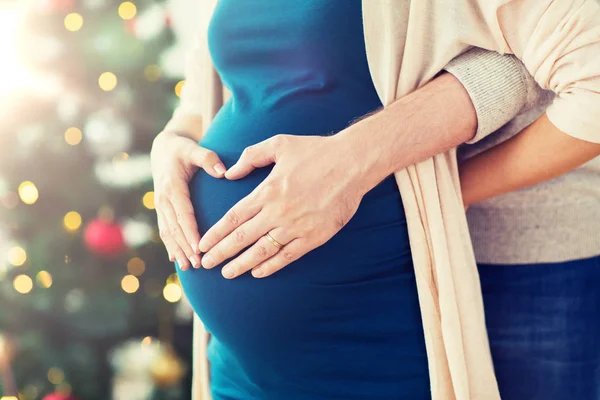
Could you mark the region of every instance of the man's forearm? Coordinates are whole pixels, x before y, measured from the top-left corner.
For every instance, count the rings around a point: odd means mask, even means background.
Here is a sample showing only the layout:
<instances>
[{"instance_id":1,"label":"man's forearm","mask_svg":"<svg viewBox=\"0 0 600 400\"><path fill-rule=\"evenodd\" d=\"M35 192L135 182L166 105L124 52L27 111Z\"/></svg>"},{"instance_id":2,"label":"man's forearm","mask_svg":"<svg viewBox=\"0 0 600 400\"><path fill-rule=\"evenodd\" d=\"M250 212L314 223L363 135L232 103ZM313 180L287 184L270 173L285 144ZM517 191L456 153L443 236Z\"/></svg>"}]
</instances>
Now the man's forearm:
<instances>
[{"instance_id":1,"label":"man's forearm","mask_svg":"<svg viewBox=\"0 0 600 400\"><path fill-rule=\"evenodd\" d=\"M341 149L356 160L361 173L365 178L367 186L372 187L389 175L410 165L420 162L440 153L447 151L472 138L477 130L477 115L468 93L459 81L450 73L443 73L426 85L409 95L391 104L380 111L361 120L335 136L335 140L339 140Z\"/></svg>"}]
</instances>

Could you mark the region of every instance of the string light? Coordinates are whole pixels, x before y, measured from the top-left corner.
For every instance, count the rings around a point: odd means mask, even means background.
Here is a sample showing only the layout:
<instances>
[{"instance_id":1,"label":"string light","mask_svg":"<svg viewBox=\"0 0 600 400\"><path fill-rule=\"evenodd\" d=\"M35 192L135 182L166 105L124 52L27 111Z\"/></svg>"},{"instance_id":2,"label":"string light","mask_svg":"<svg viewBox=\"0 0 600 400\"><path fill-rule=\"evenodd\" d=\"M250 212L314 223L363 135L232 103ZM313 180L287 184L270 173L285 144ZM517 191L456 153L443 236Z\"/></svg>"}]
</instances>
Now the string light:
<instances>
[{"instance_id":1,"label":"string light","mask_svg":"<svg viewBox=\"0 0 600 400\"><path fill-rule=\"evenodd\" d=\"M18 192L21 199L24 203L29 205L33 204L37 201L39 197L39 193L37 188L33 182L29 181L24 181L19 185Z\"/></svg>"},{"instance_id":2,"label":"string light","mask_svg":"<svg viewBox=\"0 0 600 400\"><path fill-rule=\"evenodd\" d=\"M8 251L8 262L14 266L21 266L25 263L27 259L27 255L25 250L21 247L17 246L15 246Z\"/></svg>"},{"instance_id":3,"label":"string light","mask_svg":"<svg viewBox=\"0 0 600 400\"><path fill-rule=\"evenodd\" d=\"M176 95L179 97L181 96L181 94L183 87L185 84L185 80L182 80L177 83L174 89Z\"/></svg>"},{"instance_id":4,"label":"string light","mask_svg":"<svg viewBox=\"0 0 600 400\"><path fill-rule=\"evenodd\" d=\"M105 72L100 75L100 76L98 80L99 87L104 91L111 91L116 87L118 82L117 78L115 74L111 72Z\"/></svg>"},{"instance_id":5,"label":"string light","mask_svg":"<svg viewBox=\"0 0 600 400\"><path fill-rule=\"evenodd\" d=\"M166 281L167 284L171 283L180 284L179 278L177 273L174 273L170 274Z\"/></svg>"},{"instance_id":6,"label":"string light","mask_svg":"<svg viewBox=\"0 0 600 400\"><path fill-rule=\"evenodd\" d=\"M154 192L152 191L148 192L147 192L143 197L142 201L144 206L150 210L155 209L155 207Z\"/></svg>"},{"instance_id":7,"label":"string light","mask_svg":"<svg viewBox=\"0 0 600 400\"><path fill-rule=\"evenodd\" d=\"M127 275L122 279L121 284L121 286L123 290L127 293L131 294L136 292L139 288L139 282L138 278L132 275Z\"/></svg>"},{"instance_id":8,"label":"string light","mask_svg":"<svg viewBox=\"0 0 600 400\"><path fill-rule=\"evenodd\" d=\"M64 21L64 25L66 29L72 32L75 32L81 29L83 25L83 18L80 14L76 13L70 13L65 17Z\"/></svg>"},{"instance_id":9,"label":"string light","mask_svg":"<svg viewBox=\"0 0 600 400\"><path fill-rule=\"evenodd\" d=\"M65 378L64 372L60 369L55 367L49 369L48 374L47 374L49 382L56 385L63 383Z\"/></svg>"},{"instance_id":10,"label":"string light","mask_svg":"<svg viewBox=\"0 0 600 400\"><path fill-rule=\"evenodd\" d=\"M161 67L155 64L152 64L145 67L144 74L145 76L148 81L155 82L159 80L162 73Z\"/></svg>"},{"instance_id":11,"label":"string light","mask_svg":"<svg viewBox=\"0 0 600 400\"><path fill-rule=\"evenodd\" d=\"M180 286L174 283L169 283L164 287L163 291L163 295L165 299L169 302L174 303L180 300L182 296L182 290Z\"/></svg>"},{"instance_id":12,"label":"string light","mask_svg":"<svg viewBox=\"0 0 600 400\"><path fill-rule=\"evenodd\" d=\"M129 1L124 1L126 2L121 3L118 9L118 13L121 18L125 20L129 20L134 18L137 12L137 7L133 3Z\"/></svg>"},{"instance_id":13,"label":"string light","mask_svg":"<svg viewBox=\"0 0 600 400\"><path fill-rule=\"evenodd\" d=\"M49 288L52 284L53 283L51 274L49 272L45 271L40 271L36 276L36 280L39 286L43 287L44 288Z\"/></svg>"},{"instance_id":14,"label":"string light","mask_svg":"<svg viewBox=\"0 0 600 400\"><path fill-rule=\"evenodd\" d=\"M23 274L15 277L14 282L13 280L13 285L16 291L22 294L26 294L30 292L32 290L33 286L33 282L31 278L28 276Z\"/></svg>"},{"instance_id":15,"label":"string light","mask_svg":"<svg viewBox=\"0 0 600 400\"><path fill-rule=\"evenodd\" d=\"M67 231L71 231L71 232L75 231L79 229L82 223L82 218L80 214L75 211L70 211L64 216L63 223Z\"/></svg>"},{"instance_id":16,"label":"string light","mask_svg":"<svg viewBox=\"0 0 600 400\"><path fill-rule=\"evenodd\" d=\"M143 274L145 271L145 262L141 259L137 257L133 257L128 261L127 265L127 269L129 273L135 276L139 276Z\"/></svg>"},{"instance_id":17,"label":"string light","mask_svg":"<svg viewBox=\"0 0 600 400\"><path fill-rule=\"evenodd\" d=\"M74 146L80 143L82 139L82 134L81 130L75 127L69 127L65 132L64 136L65 140L69 145Z\"/></svg>"}]
</instances>

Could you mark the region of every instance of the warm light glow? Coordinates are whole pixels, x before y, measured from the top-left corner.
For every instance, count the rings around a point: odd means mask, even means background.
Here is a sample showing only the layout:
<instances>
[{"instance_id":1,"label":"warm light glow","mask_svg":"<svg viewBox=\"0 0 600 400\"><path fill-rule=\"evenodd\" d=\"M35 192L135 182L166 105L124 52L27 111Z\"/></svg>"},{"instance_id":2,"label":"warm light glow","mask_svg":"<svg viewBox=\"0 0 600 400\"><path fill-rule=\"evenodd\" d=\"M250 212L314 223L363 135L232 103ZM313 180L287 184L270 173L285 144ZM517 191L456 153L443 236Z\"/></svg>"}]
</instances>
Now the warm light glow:
<instances>
[{"instance_id":1,"label":"warm light glow","mask_svg":"<svg viewBox=\"0 0 600 400\"><path fill-rule=\"evenodd\" d=\"M155 82L159 80L162 73L160 66L156 65L157 64L153 64L147 66L144 71L145 76L148 81Z\"/></svg>"},{"instance_id":2,"label":"warm light glow","mask_svg":"<svg viewBox=\"0 0 600 400\"><path fill-rule=\"evenodd\" d=\"M69 231L75 231L80 228L80 227L82 223L82 218L80 214L75 211L69 211L65 216L63 222L65 228Z\"/></svg>"},{"instance_id":3,"label":"warm light glow","mask_svg":"<svg viewBox=\"0 0 600 400\"><path fill-rule=\"evenodd\" d=\"M169 302L174 303L180 300L182 296L182 290L180 286L174 283L169 283L164 287L163 291L163 295L165 299Z\"/></svg>"},{"instance_id":4,"label":"warm light glow","mask_svg":"<svg viewBox=\"0 0 600 400\"><path fill-rule=\"evenodd\" d=\"M14 396L2 396L0 399L1 400L18 400L18 398Z\"/></svg>"},{"instance_id":5,"label":"warm light glow","mask_svg":"<svg viewBox=\"0 0 600 400\"><path fill-rule=\"evenodd\" d=\"M174 89L175 90L175 94L179 97L181 94L181 92L185 83L185 81L183 80L177 83Z\"/></svg>"},{"instance_id":6,"label":"warm light glow","mask_svg":"<svg viewBox=\"0 0 600 400\"><path fill-rule=\"evenodd\" d=\"M32 290L33 286L33 282L31 278L29 276L25 275L17 275L13 281L13 285L16 291L22 294L26 294L30 292Z\"/></svg>"},{"instance_id":7,"label":"warm light glow","mask_svg":"<svg viewBox=\"0 0 600 400\"><path fill-rule=\"evenodd\" d=\"M129 156L129 154L125 152L121 152L119 153L113 157L112 161L115 162L119 162L128 160Z\"/></svg>"},{"instance_id":8,"label":"warm light glow","mask_svg":"<svg viewBox=\"0 0 600 400\"><path fill-rule=\"evenodd\" d=\"M29 76L19 62L17 46L17 31L20 24L23 13L15 6L7 5L0 5L0 51L2 55L2 62L0 65L0 97L4 98L8 98L7 93L22 86L29 80Z\"/></svg>"},{"instance_id":9,"label":"warm light glow","mask_svg":"<svg viewBox=\"0 0 600 400\"><path fill-rule=\"evenodd\" d=\"M75 32L81 29L83 25L83 18L80 14L76 13L71 13L66 16L64 20L64 24L66 29L72 32Z\"/></svg>"},{"instance_id":10,"label":"warm light glow","mask_svg":"<svg viewBox=\"0 0 600 400\"><path fill-rule=\"evenodd\" d=\"M139 288L139 282L138 278L132 275L127 275L122 279L121 283L122 289L127 293L131 294L136 292Z\"/></svg>"},{"instance_id":11,"label":"warm light glow","mask_svg":"<svg viewBox=\"0 0 600 400\"><path fill-rule=\"evenodd\" d=\"M121 3L118 9L118 13L121 18L125 20L129 20L133 18L135 16L137 12L137 7L132 2L128 1Z\"/></svg>"},{"instance_id":12,"label":"warm light glow","mask_svg":"<svg viewBox=\"0 0 600 400\"><path fill-rule=\"evenodd\" d=\"M141 341L141 345L144 346L149 346L152 342L152 338L149 336L147 336Z\"/></svg>"},{"instance_id":13,"label":"warm light glow","mask_svg":"<svg viewBox=\"0 0 600 400\"><path fill-rule=\"evenodd\" d=\"M65 377L64 373L61 369L57 368L50 368L48 372L48 378L49 382L56 385L60 384L64 381Z\"/></svg>"},{"instance_id":14,"label":"warm light glow","mask_svg":"<svg viewBox=\"0 0 600 400\"><path fill-rule=\"evenodd\" d=\"M149 209L155 209L154 194L153 190L149 192L147 192L143 197L142 201L144 206Z\"/></svg>"},{"instance_id":15,"label":"warm light glow","mask_svg":"<svg viewBox=\"0 0 600 400\"><path fill-rule=\"evenodd\" d=\"M112 91L117 85L118 80L117 79L116 75L111 72L105 72L100 75L100 76L98 80L98 83L101 89L105 91Z\"/></svg>"},{"instance_id":16,"label":"warm light glow","mask_svg":"<svg viewBox=\"0 0 600 400\"><path fill-rule=\"evenodd\" d=\"M64 137L66 142L70 145L74 146L80 143L82 139L82 134L81 130L75 127L69 127L65 132Z\"/></svg>"},{"instance_id":17,"label":"warm light glow","mask_svg":"<svg viewBox=\"0 0 600 400\"><path fill-rule=\"evenodd\" d=\"M179 278L177 273L173 273L171 274L170 274L166 281L167 285L169 283L174 283L179 285Z\"/></svg>"},{"instance_id":18,"label":"warm light glow","mask_svg":"<svg viewBox=\"0 0 600 400\"><path fill-rule=\"evenodd\" d=\"M44 288L49 288L52 284L52 277L50 273L46 271L40 271L36 276L36 280L39 286L43 287Z\"/></svg>"},{"instance_id":19,"label":"warm light glow","mask_svg":"<svg viewBox=\"0 0 600 400\"><path fill-rule=\"evenodd\" d=\"M145 262L141 259L137 257L133 257L128 261L127 265L127 269L130 274L137 276L139 276L143 274L145 270Z\"/></svg>"},{"instance_id":20,"label":"warm light glow","mask_svg":"<svg viewBox=\"0 0 600 400\"><path fill-rule=\"evenodd\" d=\"M16 266L22 266L25 262L27 260L27 256L26 252L22 247L16 246L15 246L8 251L8 262L13 265Z\"/></svg>"},{"instance_id":21,"label":"warm light glow","mask_svg":"<svg viewBox=\"0 0 600 400\"><path fill-rule=\"evenodd\" d=\"M33 204L37 201L39 197L39 193L37 188L34 183L29 181L25 181L20 184L18 190L19 195L22 201L26 204Z\"/></svg>"}]
</instances>

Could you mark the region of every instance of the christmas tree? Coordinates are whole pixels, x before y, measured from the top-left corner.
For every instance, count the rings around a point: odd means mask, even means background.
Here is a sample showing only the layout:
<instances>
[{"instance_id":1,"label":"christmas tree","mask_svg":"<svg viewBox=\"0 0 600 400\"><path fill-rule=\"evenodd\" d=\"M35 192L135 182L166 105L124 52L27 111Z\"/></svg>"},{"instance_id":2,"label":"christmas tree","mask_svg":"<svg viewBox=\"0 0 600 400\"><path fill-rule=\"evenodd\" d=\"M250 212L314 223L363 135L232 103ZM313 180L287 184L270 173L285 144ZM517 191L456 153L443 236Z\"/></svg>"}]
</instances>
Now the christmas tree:
<instances>
[{"instance_id":1,"label":"christmas tree","mask_svg":"<svg viewBox=\"0 0 600 400\"><path fill-rule=\"evenodd\" d=\"M149 0L126 1L98 0L4 0L0 6L0 50L4 56L0 72L0 283L0 372L3 395L27 399L189 399L191 343L190 311L156 231L149 156L152 140L170 117L182 85L178 71L168 71L168 65L183 64L183 59L173 62L177 42L168 3Z\"/></svg>"}]
</instances>

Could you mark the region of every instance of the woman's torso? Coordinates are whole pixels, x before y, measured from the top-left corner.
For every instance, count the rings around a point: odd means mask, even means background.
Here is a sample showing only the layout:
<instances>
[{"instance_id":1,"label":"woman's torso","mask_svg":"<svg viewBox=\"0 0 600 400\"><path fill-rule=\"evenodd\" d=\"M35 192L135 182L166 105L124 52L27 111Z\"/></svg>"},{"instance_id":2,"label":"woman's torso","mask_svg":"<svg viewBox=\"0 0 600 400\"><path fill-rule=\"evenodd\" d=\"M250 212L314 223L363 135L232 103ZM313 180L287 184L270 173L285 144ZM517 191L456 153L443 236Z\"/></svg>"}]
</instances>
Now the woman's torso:
<instances>
[{"instance_id":1,"label":"woman's torso","mask_svg":"<svg viewBox=\"0 0 600 400\"><path fill-rule=\"evenodd\" d=\"M211 389L216 399L395 399L429 399L429 382L419 307L402 204L394 177L388 177L364 197L356 214L346 226L328 242L269 278L256 280L248 273L232 281L222 278L220 268L186 271L179 274L186 294L212 336L209 351L211 366ZM209 31L209 44L214 65L233 95L219 112L200 144L216 152L229 167L246 147L280 133L300 135L328 135L342 130L355 119L381 106L371 80L365 54L360 0L233 1L221 0L215 10ZM269 167L257 170L240 181L218 180L200 171L191 182L192 198L201 234L221 218L230 207L253 190L269 174Z\"/></svg>"}]
</instances>

